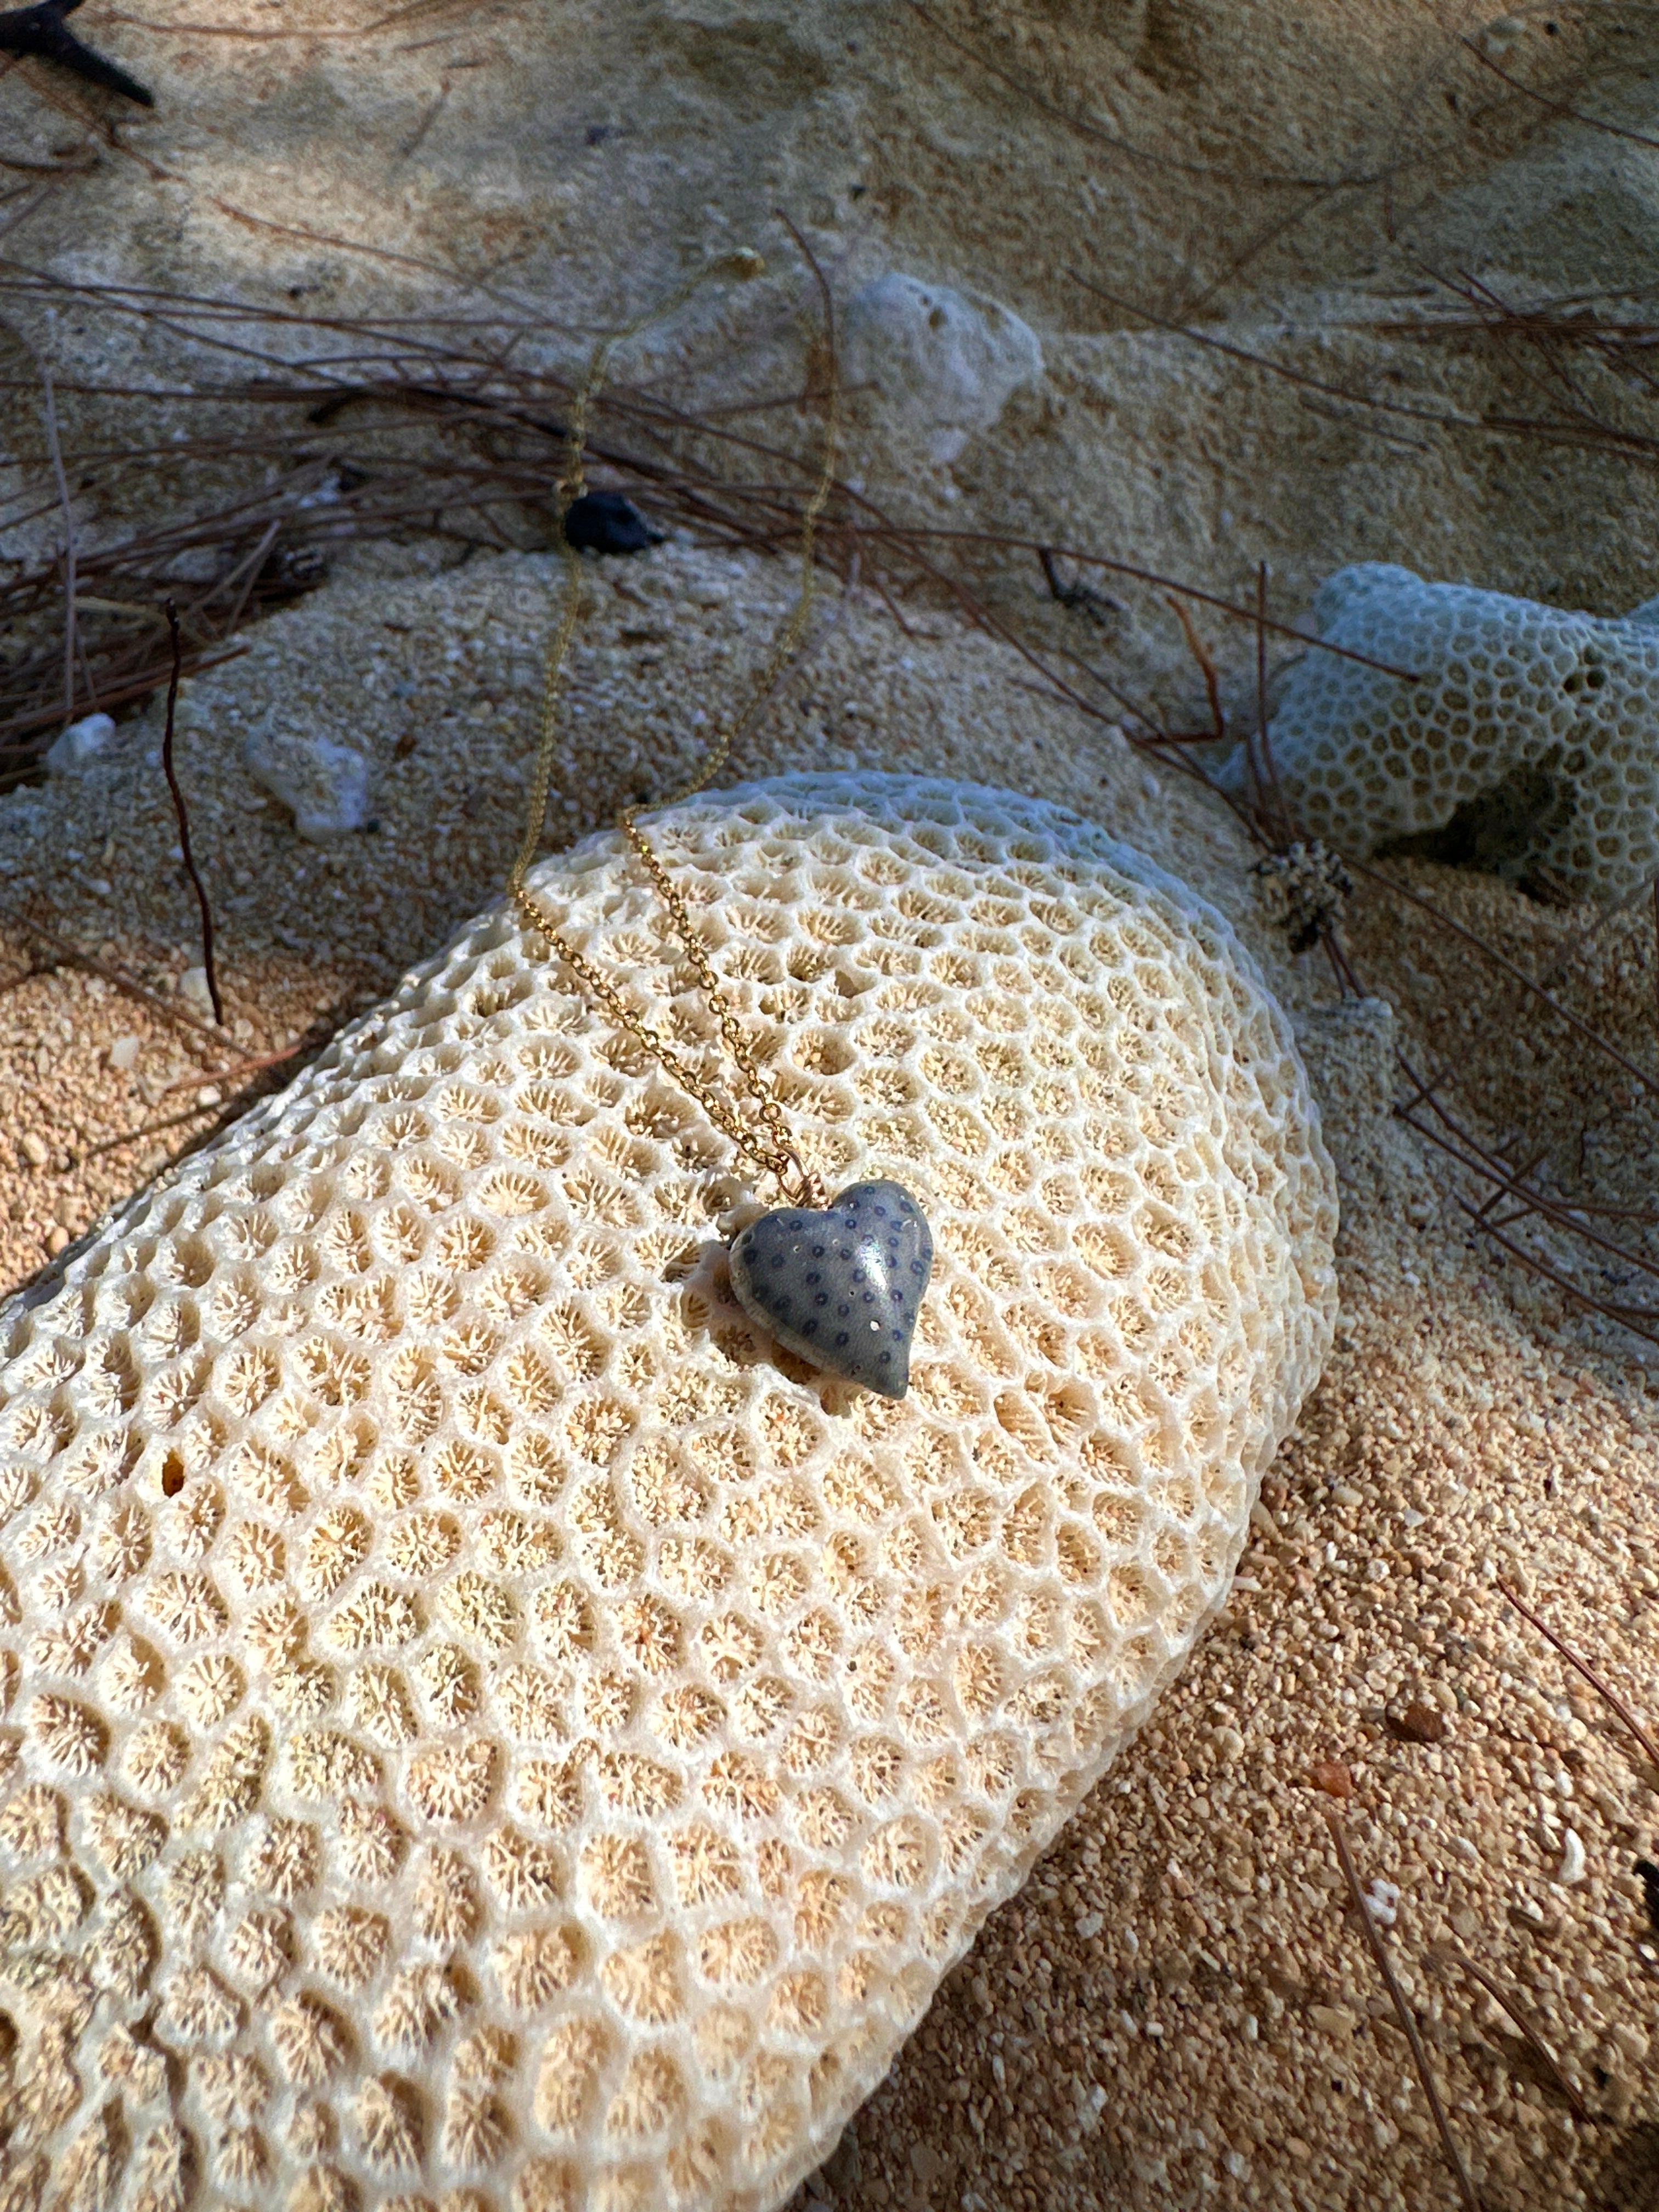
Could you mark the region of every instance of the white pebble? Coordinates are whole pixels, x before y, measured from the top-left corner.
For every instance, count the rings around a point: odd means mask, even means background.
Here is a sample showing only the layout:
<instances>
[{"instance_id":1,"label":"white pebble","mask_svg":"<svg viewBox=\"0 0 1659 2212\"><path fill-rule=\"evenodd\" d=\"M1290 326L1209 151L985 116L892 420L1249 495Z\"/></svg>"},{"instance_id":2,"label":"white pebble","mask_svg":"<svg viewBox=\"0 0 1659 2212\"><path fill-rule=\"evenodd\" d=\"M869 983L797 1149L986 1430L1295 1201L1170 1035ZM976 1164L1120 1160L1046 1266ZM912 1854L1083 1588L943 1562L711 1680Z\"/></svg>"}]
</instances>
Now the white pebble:
<instances>
[{"instance_id":1,"label":"white pebble","mask_svg":"<svg viewBox=\"0 0 1659 2212\"><path fill-rule=\"evenodd\" d=\"M248 735L243 745L243 761L256 781L289 808L300 836L313 842L323 842L362 828L368 818L369 771L367 759L354 749L325 739L273 730L268 726Z\"/></svg>"},{"instance_id":2,"label":"white pebble","mask_svg":"<svg viewBox=\"0 0 1659 2212\"><path fill-rule=\"evenodd\" d=\"M142 1040L137 1036L126 1035L114 1040L108 1048L106 1056L109 1067L118 1072L131 1072L137 1063L142 1049Z\"/></svg>"},{"instance_id":3,"label":"white pebble","mask_svg":"<svg viewBox=\"0 0 1659 2212\"><path fill-rule=\"evenodd\" d=\"M103 750L115 733L115 725L109 714L98 712L69 724L45 754L46 766L53 773L73 773Z\"/></svg>"},{"instance_id":4,"label":"white pebble","mask_svg":"<svg viewBox=\"0 0 1659 2212\"><path fill-rule=\"evenodd\" d=\"M922 440L932 459L942 466L952 462L973 434L993 427L1014 391L1042 376L1043 364L1041 343L1028 325L998 301L894 270L877 278L853 296L847 313L844 364L849 383L873 384L894 423Z\"/></svg>"},{"instance_id":5,"label":"white pebble","mask_svg":"<svg viewBox=\"0 0 1659 2212\"><path fill-rule=\"evenodd\" d=\"M1556 1880L1563 1886L1572 1886L1583 1879L1587 1864L1584 1846L1577 1832L1570 1828L1564 1834L1560 1867Z\"/></svg>"},{"instance_id":6,"label":"white pebble","mask_svg":"<svg viewBox=\"0 0 1659 2212\"><path fill-rule=\"evenodd\" d=\"M1380 1927L1391 1927L1395 1923L1401 1892L1399 1887L1380 1877L1372 1880L1364 1894L1365 1907L1372 1921Z\"/></svg>"}]
</instances>

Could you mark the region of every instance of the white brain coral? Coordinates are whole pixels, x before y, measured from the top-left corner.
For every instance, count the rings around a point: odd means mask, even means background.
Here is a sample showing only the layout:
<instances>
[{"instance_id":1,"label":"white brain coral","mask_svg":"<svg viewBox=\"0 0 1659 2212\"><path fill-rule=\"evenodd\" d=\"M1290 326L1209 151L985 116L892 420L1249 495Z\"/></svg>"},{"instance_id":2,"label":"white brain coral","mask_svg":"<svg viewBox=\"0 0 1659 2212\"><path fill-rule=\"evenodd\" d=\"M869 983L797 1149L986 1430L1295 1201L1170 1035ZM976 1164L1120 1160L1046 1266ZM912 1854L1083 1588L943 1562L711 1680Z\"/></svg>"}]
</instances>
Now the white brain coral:
<instances>
[{"instance_id":1,"label":"white brain coral","mask_svg":"<svg viewBox=\"0 0 1659 2212\"><path fill-rule=\"evenodd\" d=\"M1414 682L1316 649L1292 669L1268 726L1273 769L1302 831L1362 855L1400 837L1440 830L1467 809L1472 856L1516 875L1542 868L1573 895L1619 904L1644 892L1659 872L1659 601L1618 620L1560 610L1462 585L1426 582L1402 567L1367 563L1338 571L1318 591L1313 611L1320 637L1416 676ZM1236 792L1244 785L1243 756L1236 753L1222 778Z\"/></svg>"},{"instance_id":2,"label":"white brain coral","mask_svg":"<svg viewBox=\"0 0 1659 2212\"><path fill-rule=\"evenodd\" d=\"M892 1403L775 1357L724 1290L716 1224L739 1191L725 1146L498 910L481 919L293 1085L131 1206L44 1297L9 1306L0 1378L0 1980L17 2039L3 2080L11 2204L179 2209L199 2177L232 2203L299 2208L456 2205L519 2212L774 2205L822 2156L992 1905L1009 1894L1172 1675L1228 1583L1260 1475L1320 1368L1333 1320L1334 1185L1285 1025L1224 923L1175 883L1075 817L1001 793L915 778L803 776L697 800L652 825L814 1164L832 1182L891 1174L923 1200L939 1246L906 1399ZM615 837L542 866L538 887L572 937L636 980L689 1042L710 1030L662 911Z\"/></svg>"}]
</instances>

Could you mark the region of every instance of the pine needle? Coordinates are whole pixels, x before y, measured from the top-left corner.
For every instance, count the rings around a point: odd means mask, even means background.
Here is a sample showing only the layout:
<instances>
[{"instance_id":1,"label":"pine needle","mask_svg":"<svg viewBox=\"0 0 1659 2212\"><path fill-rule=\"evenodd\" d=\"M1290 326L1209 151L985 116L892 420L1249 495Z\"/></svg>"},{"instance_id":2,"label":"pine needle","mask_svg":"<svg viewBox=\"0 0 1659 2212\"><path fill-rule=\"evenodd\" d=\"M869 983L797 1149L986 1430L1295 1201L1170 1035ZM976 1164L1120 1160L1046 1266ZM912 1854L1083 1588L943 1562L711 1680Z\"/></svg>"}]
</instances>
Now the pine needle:
<instances>
[{"instance_id":1,"label":"pine needle","mask_svg":"<svg viewBox=\"0 0 1659 2212\"><path fill-rule=\"evenodd\" d=\"M1452 2135L1415 2019L1407 2002L1361 1887L1345 1830L1337 1812L1328 1808L1324 1812L1350 1895L1358 1914L1367 1944L1385 1985L1400 2026L1407 2040L1413 2063L1431 2110L1447 2162L1455 2179L1466 2212L1481 2212L1480 2203L1455 2140Z\"/></svg>"}]
</instances>

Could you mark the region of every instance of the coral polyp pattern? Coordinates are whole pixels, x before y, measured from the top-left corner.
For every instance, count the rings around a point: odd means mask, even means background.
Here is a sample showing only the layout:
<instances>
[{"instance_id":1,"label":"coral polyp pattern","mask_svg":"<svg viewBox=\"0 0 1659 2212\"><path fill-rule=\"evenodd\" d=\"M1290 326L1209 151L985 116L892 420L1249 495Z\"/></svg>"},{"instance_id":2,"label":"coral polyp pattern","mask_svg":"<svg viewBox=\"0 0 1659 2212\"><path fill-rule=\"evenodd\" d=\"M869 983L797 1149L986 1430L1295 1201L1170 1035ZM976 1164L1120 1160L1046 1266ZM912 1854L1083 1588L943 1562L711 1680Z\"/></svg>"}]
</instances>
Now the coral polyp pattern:
<instances>
[{"instance_id":1,"label":"coral polyp pattern","mask_svg":"<svg viewBox=\"0 0 1659 2212\"><path fill-rule=\"evenodd\" d=\"M313 2212L619 2212L775 2204L824 2154L952 1964L1149 1708L1224 1592L1261 1474L1321 1364L1333 1320L1334 1185L1285 1025L1224 923L1178 885L1081 820L1003 793L917 778L808 776L742 787L655 817L651 829L811 1164L830 1184L892 1175L925 1206L938 1254L901 1402L823 1376L769 1346L730 1296L724 1240L754 1209L727 1146L507 911L485 915L289 1088L131 1205L44 1289L0 1314L0 1882L3 2212L180 2212L192 2200ZM717 1071L711 1017L663 911L618 839L596 838L532 878L568 937L626 977L645 1011Z\"/></svg>"},{"instance_id":2,"label":"coral polyp pattern","mask_svg":"<svg viewBox=\"0 0 1659 2212\"><path fill-rule=\"evenodd\" d=\"M1659 602L1648 602L1624 618L1596 617L1462 585L1428 582L1402 567L1370 562L1337 571L1318 590L1312 611L1319 636L1367 659L1313 650L1291 670L1268 726L1273 773L1304 832L1362 855L1395 839L1442 829L1469 809L1469 857L1516 876L1543 870L1572 896L1614 905L1645 893L1659 870ZM1242 750L1228 761L1221 781L1238 793L1249 780Z\"/></svg>"}]
</instances>

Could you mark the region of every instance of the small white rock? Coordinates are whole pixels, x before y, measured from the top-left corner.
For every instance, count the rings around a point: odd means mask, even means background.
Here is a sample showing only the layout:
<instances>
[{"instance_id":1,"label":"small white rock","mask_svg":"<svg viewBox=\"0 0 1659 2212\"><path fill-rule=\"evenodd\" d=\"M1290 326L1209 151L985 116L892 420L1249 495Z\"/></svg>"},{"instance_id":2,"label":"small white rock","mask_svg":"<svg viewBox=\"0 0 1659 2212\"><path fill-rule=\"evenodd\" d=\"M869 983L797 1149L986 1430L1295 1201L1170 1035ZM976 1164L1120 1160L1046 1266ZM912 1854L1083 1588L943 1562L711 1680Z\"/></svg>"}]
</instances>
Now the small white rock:
<instances>
[{"instance_id":1,"label":"small white rock","mask_svg":"<svg viewBox=\"0 0 1659 2212\"><path fill-rule=\"evenodd\" d=\"M1587 1861L1583 1844L1577 1832L1569 1827L1565 1832L1562 1844L1562 1857L1556 1880L1561 1886L1572 1886L1583 1880L1586 1873Z\"/></svg>"},{"instance_id":2,"label":"small white rock","mask_svg":"<svg viewBox=\"0 0 1659 2212\"><path fill-rule=\"evenodd\" d=\"M895 270L864 286L848 305L843 367L848 384L873 383L894 419L922 441L934 463L948 466L974 434L994 425L1012 392L1042 376L1043 363L1040 341L1027 324L993 298L935 284Z\"/></svg>"},{"instance_id":3,"label":"small white rock","mask_svg":"<svg viewBox=\"0 0 1659 2212\"><path fill-rule=\"evenodd\" d=\"M112 717L99 711L73 722L64 730L45 754L46 766L53 773L73 773L103 750L114 735L116 726Z\"/></svg>"},{"instance_id":4,"label":"small white rock","mask_svg":"<svg viewBox=\"0 0 1659 2212\"><path fill-rule=\"evenodd\" d=\"M1399 1887L1380 1877L1373 1879L1364 1895L1365 1908L1372 1921L1379 1927L1391 1927L1395 1923L1401 1892Z\"/></svg>"},{"instance_id":5,"label":"small white rock","mask_svg":"<svg viewBox=\"0 0 1659 2212\"><path fill-rule=\"evenodd\" d=\"M213 1004L205 967L198 965L185 969L179 980L178 993L197 1010L211 1018L213 1012Z\"/></svg>"},{"instance_id":6,"label":"small white rock","mask_svg":"<svg viewBox=\"0 0 1659 2212\"><path fill-rule=\"evenodd\" d=\"M1494 58L1500 58L1517 44L1525 34L1528 27L1523 20L1513 15L1499 16L1486 25L1478 34L1478 44L1485 53Z\"/></svg>"},{"instance_id":7,"label":"small white rock","mask_svg":"<svg viewBox=\"0 0 1659 2212\"><path fill-rule=\"evenodd\" d=\"M109 1066L117 1072L130 1073L136 1065L142 1049L142 1040L137 1036L126 1035L114 1040L108 1048L106 1058Z\"/></svg>"},{"instance_id":8,"label":"small white rock","mask_svg":"<svg viewBox=\"0 0 1659 2212\"><path fill-rule=\"evenodd\" d=\"M363 754L328 739L272 730L269 726L250 733L243 744L243 762L257 782L289 809L301 837L321 842L362 828L368 817L369 767Z\"/></svg>"},{"instance_id":9,"label":"small white rock","mask_svg":"<svg viewBox=\"0 0 1659 2212\"><path fill-rule=\"evenodd\" d=\"M47 1164L50 1156L47 1146L39 1134L33 1131L27 1131L19 1138L19 1147L27 1163L36 1169L42 1168Z\"/></svg>"}]
</instances>

